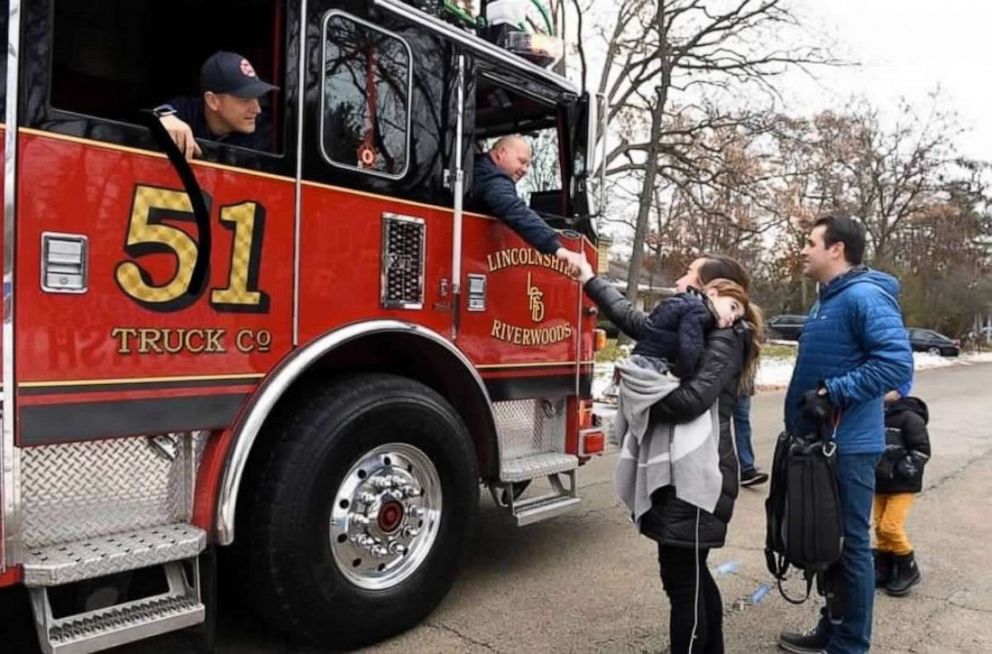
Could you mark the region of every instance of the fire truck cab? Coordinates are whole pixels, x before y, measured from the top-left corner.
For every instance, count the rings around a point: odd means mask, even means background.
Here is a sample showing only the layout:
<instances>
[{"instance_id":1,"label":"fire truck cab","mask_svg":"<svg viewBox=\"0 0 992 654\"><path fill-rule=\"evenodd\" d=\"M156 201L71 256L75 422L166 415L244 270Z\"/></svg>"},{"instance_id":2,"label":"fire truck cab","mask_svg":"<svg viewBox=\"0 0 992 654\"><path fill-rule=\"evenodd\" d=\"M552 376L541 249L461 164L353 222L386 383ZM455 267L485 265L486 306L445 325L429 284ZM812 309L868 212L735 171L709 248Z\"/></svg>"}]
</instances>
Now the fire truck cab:
<instances>
[{"instance_id":1,"label":"fire truck cab","mask_svg":"<svg viewBox=\"0 0 992 654\"><path fill-rule=\"evenodd\" d=\"M197 625L201 646L211 647L218 583L240 584L239 594L266 621L291 636L339 649L367 644L407 629L429 614L450 588L485 487L508 520L522 526L557 515L577 504L575 470L604 447L603 431L591 411L596 312L558 259L537 252L499 220L472 204L473 163L498 137L521 133L534 144L533 169L519 188L569 248L597 262L592 196L603 106L560 75L480 36L482 25L448 4L392 0L2 0L0 18L10 39L0 89L4 101L2 419L0 450L0 587L22 585L28 590L40 647L46 652L90 652ZM196 96L199 64L216 49L241 53L276 90L264 96L258 149L201 139L202 156L186 162L149 109L180 96Z\"/></svg>"}]
</instances>

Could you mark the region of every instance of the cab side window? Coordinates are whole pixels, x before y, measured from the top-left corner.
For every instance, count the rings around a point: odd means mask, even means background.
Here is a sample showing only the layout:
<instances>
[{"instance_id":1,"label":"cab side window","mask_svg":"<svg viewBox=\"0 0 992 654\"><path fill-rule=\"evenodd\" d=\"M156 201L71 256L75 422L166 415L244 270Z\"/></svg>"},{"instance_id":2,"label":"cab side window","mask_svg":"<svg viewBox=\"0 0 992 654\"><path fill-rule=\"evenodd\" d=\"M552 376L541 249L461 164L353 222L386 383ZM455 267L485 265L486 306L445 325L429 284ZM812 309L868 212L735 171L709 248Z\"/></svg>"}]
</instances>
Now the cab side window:
<instances>
[{"instance_id":1,"label":"cab side window","mask_svg":"<svg viewBox=\"0 0 992 654\"><path fill-rule=\"evenodd\" d=\"M489 75L483 74L478 78L475 122L476 158L493 147L500 137L516 134L521 135L531 147L531 164L527 174L517 183L517 191L528 205L545 219L552 221L568 215L568 201L561 164L565 155L559 127L559 109L552 100L544 101L532 93L523 93L513 88L507 81L494 79Z\"/></svg>"},{"instance_id":2,"label":"cab side window","mask_svg":"<svg viewBox=\"0 0 992 654\"><path fill-rule=\"evenodd\" d=\"M200 72L205 59L218 50L237 52L246 58L259 78L280 88L259 97L261 113L257 118L258 139L248 147L200 136L208 145L203 158L238 164L259 152L275 155L285 152L286 95L289 78L283 48L288 21L286 0L175 0L165 3L155 0L52 0L27 4L25 21L30 30L47 35L43 43L35 44L31 54L46 55L47 62L37 55L34 74L46 80L50 93L32 96L31 126L77 136L141 148L159 149L142 128L141 111L182 99L201 103Z\"/></svg>"},{"instance_id":3,"label":"cab side window","mask_svg":"<svg viewBox=\"0 0 992 654\"><path fill-rule=\"evenodd\" d=\"M410 142L412 59L410 47L400 36L364 21L332 10L325 18L320 143L322 156L333 166L356 170L372 175L393 178L403 177L408 169Z\"/></svg>"}]
</instances>

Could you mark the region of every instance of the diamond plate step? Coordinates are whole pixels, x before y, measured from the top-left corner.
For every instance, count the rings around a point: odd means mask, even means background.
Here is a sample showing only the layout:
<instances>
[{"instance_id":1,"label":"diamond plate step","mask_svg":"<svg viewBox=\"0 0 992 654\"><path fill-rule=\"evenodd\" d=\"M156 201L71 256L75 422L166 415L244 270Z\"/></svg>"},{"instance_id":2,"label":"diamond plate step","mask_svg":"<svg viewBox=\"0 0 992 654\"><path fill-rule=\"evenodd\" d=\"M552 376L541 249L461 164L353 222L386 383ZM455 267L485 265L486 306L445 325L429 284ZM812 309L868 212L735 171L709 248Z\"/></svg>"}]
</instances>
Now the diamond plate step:
<instances>
[{"instance_id":1,"label":"diamond plate step","mask_svg":"<svg viewBox=\"0 0 992 654\"><path fill-rule=\"evenodd\" d=\"M84 654L103 650L202 623L206 618L206 608L200 599L200 586L199 569L195 557L186 561L190 568L185 567L183 561L173 561L161 565L168 585L168 592L58 618L54 617L47 586L29 588L39 643L44 654ZM191 578L186 572L192 570Z\"/></svg>"},{"instance_id":2,"label":"diamond plate step","mask_svg":"<svg viewBox=\"0 0 992 654\"><path fill-rule=\"evenodd\" d=\"M579 461L577 456L561 453L540 453L508 460L503 463L500 478L504 482L520 482L570 471L578 468Z\"/></svg>"},{"instance_id":3,"label":"diamond plate step","mask_svg":"<svg viewBox=\"0 0 992 654\"><path fill-rule=\"evenodd\" d=\"M184 523L175 523L112 535L53 545L29 550L26 554L23 566L24 584L29 587L54 586L194 557L206 547L206 535L203 529Z\"/></svg>"},{"instance_id":4,"label":"diamond plate step","mask_svg":"<svg viewBox=\"0 0 992 654\"><path fill-rule=\"evenodd\" d=\"M42 645L46 654L81 654L98 651L202 623L205 618L205 607L197 598L184 596L163 596L90 612L59 621L49 628L47 642ZM45 592L45 589L36 589L32 592Z\"/></svg>"}]
</instances>

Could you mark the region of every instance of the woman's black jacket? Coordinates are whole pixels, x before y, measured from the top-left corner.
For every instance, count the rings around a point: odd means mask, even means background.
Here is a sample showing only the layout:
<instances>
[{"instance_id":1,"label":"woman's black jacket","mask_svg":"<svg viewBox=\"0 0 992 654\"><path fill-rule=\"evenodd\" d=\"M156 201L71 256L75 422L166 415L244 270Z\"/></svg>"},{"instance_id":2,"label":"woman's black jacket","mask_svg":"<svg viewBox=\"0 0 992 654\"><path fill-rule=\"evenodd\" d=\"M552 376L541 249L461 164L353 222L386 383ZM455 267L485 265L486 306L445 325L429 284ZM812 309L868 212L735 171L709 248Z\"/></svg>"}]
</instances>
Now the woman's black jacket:
<instances>
[{"instance_id":1,"label":"woman's black jacket","mask_svg":"<svg viewBox=\"0 0 992 654\"><path fill-rule=\"evenodd\" d=\"M697 539L699 548L722 547L739 488L739 467L732 427L732 418L749 338L748 330L740 325L726 329L715 329L709 332L697 373L690 379L683 379L679 387L651 409L651 421L680 423L694 419L718 402L720 431L719 448L720 467L723 478L723 489L713 514L703 511L675 497L674 488L662 488L652 496L653 506L641 519L641 533L665 545L695 547ZM636 340L642 332L648 315L638 310L617 290L601 279L594 277L585 284L585 292L617 328Z\"/></svg>"}]
</instances>

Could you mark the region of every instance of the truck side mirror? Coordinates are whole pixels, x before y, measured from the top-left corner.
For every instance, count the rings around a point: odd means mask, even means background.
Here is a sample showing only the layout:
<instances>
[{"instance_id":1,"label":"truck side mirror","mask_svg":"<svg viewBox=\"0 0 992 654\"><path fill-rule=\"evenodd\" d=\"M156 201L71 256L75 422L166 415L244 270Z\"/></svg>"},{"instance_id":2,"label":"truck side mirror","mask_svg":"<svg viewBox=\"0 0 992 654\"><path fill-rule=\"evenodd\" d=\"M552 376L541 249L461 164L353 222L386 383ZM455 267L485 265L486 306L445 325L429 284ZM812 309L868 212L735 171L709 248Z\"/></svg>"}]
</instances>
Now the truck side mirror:
<instances>
[{"instance_id":1,"label":"truck side mirror","mask_svg":"<svg viewBox=\"0 0 992 654\"><path fill-rule=\"evenodd\" d=\"M573 201L576 213L591 219L599 216L602 212L605 181L605 121L607 114L605 95L600 93L592 95L587 92L582 94L577 104L576 121L574 132L572 171L573 189Z\"/></svg>"}]
</instances>

